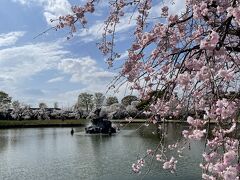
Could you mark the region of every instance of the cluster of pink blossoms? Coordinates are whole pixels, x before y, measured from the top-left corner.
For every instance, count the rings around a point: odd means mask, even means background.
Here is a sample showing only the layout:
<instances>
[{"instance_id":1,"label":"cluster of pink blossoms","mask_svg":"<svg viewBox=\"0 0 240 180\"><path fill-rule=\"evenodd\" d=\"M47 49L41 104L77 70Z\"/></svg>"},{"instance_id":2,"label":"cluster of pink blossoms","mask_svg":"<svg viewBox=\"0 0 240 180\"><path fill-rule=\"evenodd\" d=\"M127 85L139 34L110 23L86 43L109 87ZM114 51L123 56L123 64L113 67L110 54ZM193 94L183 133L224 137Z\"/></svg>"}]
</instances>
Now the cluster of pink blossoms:
<instances>
[{"instance_id":1,"label":"cluster of pink blossoms","mask_svg":"<svg viewBox=\"0 0 240 180\"><path fill-rule=\"evenodd\" d=\"M164 162L163 167L163 169L170 170L172 174L173 172L174 174L174 172L176 169L176 165L178 161L173 157L170 157L172 158L168 161Z\"/></svg>"},{"instance_id":2,"label":"cluster of pink blossoms","mask_svg":"<svg viewBox=\"0 0 240 180\"><path fill-rule=\"evenodd\" d=\"M226 119L234 116L236 112L236 103L231 101L228 101L228 100L224 98L225 99L219 100L216 102L216 115L222 116L221 117L221 119Z\"/></svg>"},{"instance_id":3,"label":"cluster of pink blossoms","mask_svg":"<svg viewBox=\"0 0 240 180\"><path fill-rule=\"evenodd\" d=\"M234 70L230 69L226 70L224 69L220 69L218 73L218 75L224 79L226 81L231 81L233 78L234 74Z\"/></svg>"},{"instance_id":4,"label":"cluster of pink blossoms","mask_svg":"<svg viewBox=\"0 0 240 180\"><path fill-rule=\"evenodd\" d=\"M168 6L164 6L162 9L162 14L160 15L164 16L168 16L168 10L169 10Z\"/></svg>"},{"instance_id":5,"label":"cluster of pink blossoms","mask_svg":"<svg viewBox=\"0 0 240 180\"><path fill-rule=\"evenodd\" d=\"M133 162L132 167L133 172L138 173L142 172L141 171L141 168L144 166L145 162L143 159L140 159L136 162L138 163L134 163Z\"/></svg>"},{"instance_id":6,"label":"cluster of pink blossoms","mask_svg":"<svg viewBox=\"0 0 240 180\"><path fill-rule=\"evenodd\" d=\"M113 60L119 57L114 50L117 30L117 26L128 13L130 8L134 9L135 27L132 38L133 42L129 45L128 56L124 63L120 73L119 80L127 79L132 84L131 89L137 91L143 100L149 102L144 111L150 112L152 116L149 121L157 124L159 119L172 116L178 118L186 117L190 112L191 116L186 119L189 124L189 129L183 131L182 134L187 140L199 140L205 136L206 138L206 146L201 167L203 171L202 178L211 180L218 179L230 180L235 179L239 179L239 167L238 163L239 159L238 149L239 143L238 139L237 124L239 108L239 86L240 72L239 68L240 64L240 50L239 46L240 38L240 4L239 0L186 0L186 7L182 14L169 14L170 6L161 6L161 17L166 19L160 22L150 16L152 12L152 8L155 4L150 0L135 0L131 1L123 0L118 0L109 2L110 10L110 14L105 23L103 39L99 46L104 55L110 56L107 61L109 65L113 65ZM79 20L83 25L87 22L84 18L86 12L93 12L96 7L97 0L90 0L85 6L79 7L73 7L73 14L60 18L59 28L69 26L73 32L76 30L74 24ZM166 149L163 144L155 151L148 151L147 154L152 157L156 152L156 160L163 162L163 168L175 172L177 161L174 157L166 157L162 151ZM139 173L144 164L144 160L142 158L132 166L133 171ZM165 137L166 129L161 125L161 136ZM211 122L215 123L211 129L210 126ZM169 151L176 147L171 145ZM227 95L233 92L231 96ZM154 93L158 95L153 96Z\"/></svg>"},{"instance_id":7,"label":"cluster of pink blossoms","mask_svg":"<svg viewBox=\"0 0 240 180\"><path fill-rule=\"evenodd\" d=\"M228 14L226 15L229 17L233 16L236 22L236 24L237 22L239 26L240 24L240 7L239 6L237 7L232 8L234 7L228 7L227 10Z\"/></svg>"},{"instance_id":8,"label":"cluster of pink blossoms","mask_svg":"<svg viewBox=\"0 0 240 180\"><path fill-rule=\"evenodd\" d=\"M204 138L205 132L206 134L206 129L199 129L202 128L206 123L206 121L199 119L195 119L190 116L187 118L187 122L191 125L191 127L195 128L192 130L186 130L182 131L183 136L186 138L196 140L200 140L203 136Z\"/></svg>"},{"instance_id":9,"label":"cluster of pink blossoms","mask_svg":"<svg viewBox=\"0 0 240 180\"><path fill-rule=\"evenodd\" d=\"M193 17L196 19L203 17L201 16L206 16L208 13L207 3L203 1L204 2L202 2L199 4L195 4L193 7Z\"/></svg>"},{"instance_id":10,"label":"cluster of pink blossoms","mask_svg":"<svg viewBox=\"0 0 240 180\"><path fill-rule=\"evenodd\" d=\"M238 165L235 164L236 159L237 155L236 151L231 150L223 154L223 160L219 160L219 154L218 154L215 152L208 154L204 154L203 156L206 162L206 164L201 164L200 167L206 171L212 174L213 175L208 175L204 173L202 176L202 178L207 180L210 179L218 179L215 177L223 178L221 179L228 180L235 180L239 179L238 174Z\"/></svg>"},{"instance_id":11,"label":"cluster of pink blossoms","mask_svg":"<svg viewBox=\"0 0 240 180\"><path fill-rule=\"evenodd\" d=\"M200 48L203 49L210 49L215 48L217 44L219 41L219 36L217 32L213 31L212 31L210 35L207 39L202 40L200 43Z\"/></svg>"},{"instance_id":12,"label":"cluster of pink blossoms","mask_svg":"<svg viewBox=\"0 0 240 180\"><path fill-rule=\"evenodd\" d=\"M179 85L184 86L184 87L188 86L191 81L191 76L188 72L184 72L184 73L179 75L178 78Z\"/></svg>"}]
</instances>

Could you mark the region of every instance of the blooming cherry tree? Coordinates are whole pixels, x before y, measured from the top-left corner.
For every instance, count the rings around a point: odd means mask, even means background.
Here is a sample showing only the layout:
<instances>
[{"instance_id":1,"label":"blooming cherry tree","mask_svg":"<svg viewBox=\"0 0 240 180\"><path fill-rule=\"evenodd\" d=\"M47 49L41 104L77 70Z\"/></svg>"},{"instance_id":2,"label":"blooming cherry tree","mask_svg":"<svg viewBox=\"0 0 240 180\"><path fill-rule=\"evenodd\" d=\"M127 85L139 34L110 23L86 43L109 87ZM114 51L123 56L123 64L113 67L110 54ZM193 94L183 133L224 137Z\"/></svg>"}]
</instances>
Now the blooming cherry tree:
<instances>
[{"instance_id":1,"label":"blooming cherry tree","mask_svg":"<svg viewBox=\"0 0 240 180\"><path fill-rule=\"evenodd\" d=\"M134 16L129 17L129 21L134 17L135 28L133 34L134 40L129 44L128 51L128 56L125 60L119 76L116 80L116 82L127 80L131 85L131 89L138 91L142 99L148 99L151 92L164 90L164 95L159 98L151 98L150 105L148 111L151 111L152 117L157 116L158 120L170 113L177 115L181 110L171 111L170 105L175 101L176 107L184 107L189 110L194 111L194 115L188 117L189 128L181 132L186 139L199 140L206 136L205 151L203 154L203 161L200 166L202 169L202 179L239 179L239 141L237 137L236 129L238 121L237 111L239 102L234 95L228 98L224 98L230 91L238 93L239 89L240 43L240 2L236 0L185 0L185 10L180 14L175 14L169 13L170 7L162 5L160 17L156 17L154 22L149 15L156 5L156 1L146 0L115 0L109 2L110 13L105 23L102 41L98 44L101 51L108 57L107 61L110 66L114 65L114 60L120 57L116 51L115 47L115 38L117 31L117 26L126 15L132 8ZM85 27L87 21L85 17L85 13L92 13L101 1L92 0L87 2L84 6L75 6L72 8L73 14L59 18L59 25L55 28L60 29L69 26L72 34L76 31L76 23L79 22ZM163 162L163 168L174 172L177 167L177 162L176 157L166 157L160 140L159 146L153 152L157 161ZM139 172L144 165L144 158L142 158L132 165L133 172ZM182 150L179 144L173 147L178 151ZM214 127L210 129L210 123L214 122ZM174 100L177 93L178 101ZM203 111L203 117L198 113ZM164 128L162 130L163 135L164 137ZM147 153L145 157L151 155Z\"/></svg>"}]
</instances>

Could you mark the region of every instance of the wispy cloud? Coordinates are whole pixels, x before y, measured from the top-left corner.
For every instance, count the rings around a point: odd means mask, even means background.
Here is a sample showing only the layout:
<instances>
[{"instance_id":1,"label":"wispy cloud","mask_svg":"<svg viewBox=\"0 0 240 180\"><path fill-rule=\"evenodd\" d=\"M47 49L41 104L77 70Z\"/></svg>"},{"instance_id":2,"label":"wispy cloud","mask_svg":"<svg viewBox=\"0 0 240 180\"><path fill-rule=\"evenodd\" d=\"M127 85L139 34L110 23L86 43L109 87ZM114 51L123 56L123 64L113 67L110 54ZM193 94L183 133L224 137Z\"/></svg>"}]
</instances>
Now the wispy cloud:
<instances>
[{"instance_id":1,"label":"wispy cloud","mask_svg":"<svg viewBox=\"0 0 240 180\"><path fill-rule=\"evenodd\" d=\"M16 32L11 32L3 34L0 34L0 47L4 47L14 45L20 37L24 36L25 32L21 31L14 31Z\"/></svg>"},{"instance_id":2,"label":"wispy cloud","mask_svg":"<svg viewBox=\"0 0 240 180\"><path fill-rule=\"evenodd\" d=\"M43 94L45 94L43 90L39 89L31 88L26 88L28 89L23 89L23 93L27 94L34 97L39 96L40 97L45 95Z\"/></svg>"},{"instance_id":3,"label":"wispy cloud","mask_svg":"<svg viewBox=\"0 0 240 180\"><path fill-rule=\"evenodd\" d=\"M64 77L62 76L54 78L53 78L47 81L48 83L52 83L59 82L64 80Z\"/></svg>"},{"instance_id":4,"label":"wispy cloud","mask_svg":"<svg viewBox=\"0 0 240 180\"><path fill-rule=\"evenodd\" d=\"M0 63L1 67L5 67L0 71L0 79L7 81L11 80L10 83L14 82L18 82L19 79L28 78L35 74L44 70L53 68L57 66L57 62L59 62L68 52L63 50L59 44L55 43L39 43L35 44L31 44L15 47L7 48L0 50Z\"/></svg>"},{"instance_id":5,"label":"wispy cloud","mask_svg":"<svg viewBox=\"0 0 240 180\"><path fill-rule=\"evenodd\" d=\"M114 73L107 71L103 70L102 68L98 67L96 61L90 57L89 56L85 57L75 59L71 58L67 59L64 59L59 63L58 68L64 72L64 73L72 75L70 81L73 82L80 82L84 84L92 83L96 83L96 82L100 84L113 78L114 74Z\"/></svg>"},{"instance_id":6,"label":"wispy cloud","mask_svg":"<svg viewBox=\"0 0 240 180\"><path fill-rule=\"evenodd\" d=\"M38 5L43 7L43 14L46 19L47 23L49 23L50 25L54 25L50 22L50 19L56 19L60 16L70 14L71 12L71 5L69 1L67 0L13 0L13 1L21 3L23 5L31 6L34 5Z\"/></svg>"},{"instance_id":7,"label":"wispy cloud","mask_svg":"<svg viewBox=\"0 0 240 180\"><path fill-rule=\"evenodd\" d=\"M126 52L120 53L120 58L116 59L119 60L117 61L124 60L128 57L128 51L124 51Z\"/></svg>"},{"instance_id":8,"label":"wispy cloud","mask_svg":"<svg viewBox=\"0 0 240 180\"><path fill-rule=\"evenodd\" d=\"M45 101L50 104L56 101L64 103L66 100L59 94L63 94L71 89L79 89L75 91L81 92L93 90L104 92L106 90L106 86L115 74L100 67L94 59L88 56L86 57L82 57L74 58L70 52L71 51L64 50L64 45L59 42L44 42L46 43L25 44L27 45L17 46L0 49L0 66L3 68L0 72L0 89L5 90L16 99L27 103L36 105L36 102ZM54 72L60 76L48 80L42 79L38 76L42 73L49 71ZM71 88L62 87L61 90L53 90L49 87L54 87L48 83L63 81ZM31 88L32 84L35 79L37 77L36 81L37 87ZM74 96L71 101L69 99L68 103L73 103ZM78 86L75 84L81 84ZM70 86L74 84L74 86Z\"/></svg>"},{"instance_id":9,"label":"wispy cloud","mask_svg":"<svg viewBox=\"0 0 240 180\"><path fill-rule=\"evenodd\" d=\"M86 43L100 39L102 36L103 31L105 24L102 22L105 20L100 20L102 21L96 21L93 25L88 28L80 29L80 32L77 34L81 39L83 41ZM121 20L120 18L120 23L117 24L115 32L122 33L127 31L131 28L134 27L136 20L136 15L131 13L126 13L124 17ZM132 18L130 17L132 16ZM130 19L131 18L131 21Z\"/></svg>"},{"instance_id":10,"label":"wispy cloud","mask_svg":"<svg viewBox=\"0 0 240 180\"><path fill-rule=\"evenodd\" d=\"M180 0L175 0L173 4L171 1L163 2L162 2L152 7L149 17L150 17L149 21L154 21L156 20L150 18L154 18L162 16L161 15L161 9L164 5L169 7L169 14L177 14L179 15L184 11L185 7L185 2L184 2ZM88 28L80 29L80 31L78 35L81 39L83 41L86 43L100 39L102 36L104 25L103 20L97 20L93 25ZM136 25L136 23L137 13L132 13L129 12L125 13L124 17L120 19L120 23L117 24L116 28L116 32L121 33L123 34L119 37L125 40L126 36L123 33L128 31Z\"/></svg>"},{"instance_id":11,"label":"wispy cloud","mask_svg":"<svg viewBox=\"0 0 240 180\"><path fill-rule=\"evenodd\" d=\"M160 17L162 12L162 7L167 6L168 6L169 10L168 11L170 15L177 15L175 14L179 15L185 10L186 6L185 1L179 0L176 0L172 1L165 1L165 2L163 1L156 5L152 7L151 11L150 12L149 17L154 17L152 18Z\"/></svg>"}]
</instances>

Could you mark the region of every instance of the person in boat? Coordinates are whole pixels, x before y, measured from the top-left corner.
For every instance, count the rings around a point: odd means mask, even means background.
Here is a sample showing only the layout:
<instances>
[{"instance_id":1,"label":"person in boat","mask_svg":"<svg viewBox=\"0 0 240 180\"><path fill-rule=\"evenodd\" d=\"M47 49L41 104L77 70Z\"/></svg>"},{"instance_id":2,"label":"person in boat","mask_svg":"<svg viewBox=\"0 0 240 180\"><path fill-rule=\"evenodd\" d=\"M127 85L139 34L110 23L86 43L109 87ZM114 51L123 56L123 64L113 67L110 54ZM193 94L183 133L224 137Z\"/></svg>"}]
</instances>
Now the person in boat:
<instances>
[{"instance_id":1,"label":"person in boat","mask_svg":"<svg viewBox=\"0 0 240 180\"><path fill-rule=\"evenodd\" d=\"M73 127L71 130L71 135L75 134L74 133Z\"/></svg>"}]
</instances>

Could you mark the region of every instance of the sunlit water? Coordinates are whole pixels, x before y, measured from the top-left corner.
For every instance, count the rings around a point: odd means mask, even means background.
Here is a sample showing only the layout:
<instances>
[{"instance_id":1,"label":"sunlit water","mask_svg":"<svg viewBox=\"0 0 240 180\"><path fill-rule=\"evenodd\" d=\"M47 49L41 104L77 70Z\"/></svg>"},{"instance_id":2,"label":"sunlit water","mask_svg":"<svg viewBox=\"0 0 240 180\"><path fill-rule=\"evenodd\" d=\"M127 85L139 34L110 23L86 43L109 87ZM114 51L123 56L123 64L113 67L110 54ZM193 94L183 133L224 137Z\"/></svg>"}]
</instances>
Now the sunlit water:
<instances>
[{"instance_id":1,"label":"sunlit water","mask_svg":"<svg viewBox=\"0 0 240 180\"><path fill-rule=\"evenodd\" d=\"M151 162L147 160L147 166L143 168L143 172L139 175L135 174L131 171L131 165L135 162L137 158L145 153L148 148L156 148L160 138L153 133L157 132L155 127L144 126L136 131L139 126L138 124L128 126L118 134L113 136L95 135L85 135L83 128L75 128L75 133L72 137L70 133L71 128L44 128L18 129L0 130L0 179L3 180L61 180L88 179L93 180L97 179L116 180L140 179L142 178L151 180L156 179L168 180L171 179L180 179L184 180L193 179L201 179L201 171L199 167L201 160L201 153L203 149L203 142L195 143L191 142L189 151L188 144L186 149L183 153L184 157L178 159L176 175L162 169L162 163L155 161ZM180 132L183 126L178 124L169 124L166 144L171 144L178 138L181 142ZM144 175L148 168L152 170L146 175ZM171 151L166 153L170 155Z\"/></svg>"}]
</instances>

